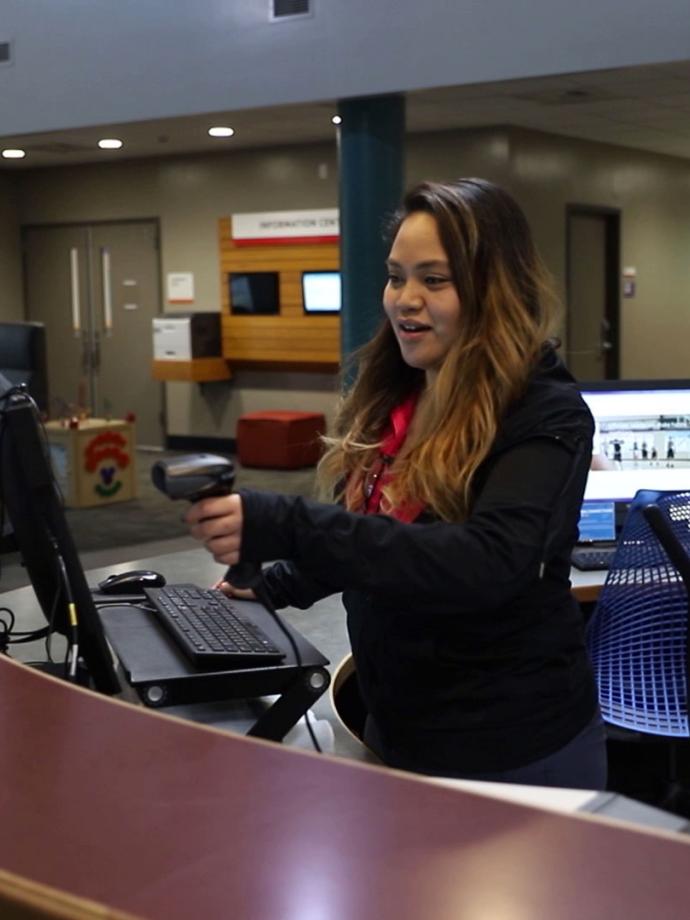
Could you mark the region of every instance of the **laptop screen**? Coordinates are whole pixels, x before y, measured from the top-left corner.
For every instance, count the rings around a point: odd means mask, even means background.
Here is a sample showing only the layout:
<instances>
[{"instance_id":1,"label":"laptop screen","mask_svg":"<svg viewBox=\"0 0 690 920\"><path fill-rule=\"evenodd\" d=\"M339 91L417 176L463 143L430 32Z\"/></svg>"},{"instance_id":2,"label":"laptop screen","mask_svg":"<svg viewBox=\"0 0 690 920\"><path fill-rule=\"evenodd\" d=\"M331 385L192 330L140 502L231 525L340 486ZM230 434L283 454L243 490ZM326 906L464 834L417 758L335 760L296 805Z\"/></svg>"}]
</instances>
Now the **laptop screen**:
<instances>
[{"instance_id":1,"label":"laptop screen","mask_svg":"<svg viewBox=\"0 0 690 920\"><path fill-rule=\"evenodd\" d=\"M590 543L604 541L614 541L616 537L615 516L615 502L611 501L587 500L582 503L579 525L579 543Z\"/></svg>"}]
</instances>

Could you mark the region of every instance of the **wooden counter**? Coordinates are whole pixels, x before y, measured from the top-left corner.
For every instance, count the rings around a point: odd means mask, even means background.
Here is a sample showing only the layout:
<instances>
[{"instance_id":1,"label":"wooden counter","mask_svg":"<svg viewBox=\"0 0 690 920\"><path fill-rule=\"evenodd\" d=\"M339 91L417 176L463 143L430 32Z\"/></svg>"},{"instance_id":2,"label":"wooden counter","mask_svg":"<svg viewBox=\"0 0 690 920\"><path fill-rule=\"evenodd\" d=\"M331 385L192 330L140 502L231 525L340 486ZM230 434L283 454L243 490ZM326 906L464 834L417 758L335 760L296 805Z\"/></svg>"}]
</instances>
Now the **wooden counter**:
<instances>
[{"instance_id":1,"label":"wooden counter","mask_svg":"<svg viewBox=\"0 0 690 920\"><path fill-rule=\"evenodd\" d=\"M635 830L589 816L566 816L447 788L411 776L298 751L198 726L92 694L0 657L0 769L3 781L0 791L0 870L36 883L142 917L165 920L239 918L243 920L303 920L307 917L349 920L482 920L512 917L586 920L663 920L685 916L690 899L688 838Z\"/></svg>"}]
</instances>

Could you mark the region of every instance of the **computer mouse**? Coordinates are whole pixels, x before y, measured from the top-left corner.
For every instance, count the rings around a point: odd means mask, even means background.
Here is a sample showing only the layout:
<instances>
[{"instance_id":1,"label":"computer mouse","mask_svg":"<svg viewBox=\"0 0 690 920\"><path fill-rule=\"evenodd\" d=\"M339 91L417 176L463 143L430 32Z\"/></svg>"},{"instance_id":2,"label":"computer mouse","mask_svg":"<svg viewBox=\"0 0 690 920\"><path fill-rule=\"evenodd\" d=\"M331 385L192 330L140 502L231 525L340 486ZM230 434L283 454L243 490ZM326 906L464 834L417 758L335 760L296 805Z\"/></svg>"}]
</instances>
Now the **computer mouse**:
<instances>
[{"instance_id":1,"label":"computer mouse","mask_svg":"<svg viewBox=\"0 0 690 920\"><path fill-rule=\"evenodd\" d=\"M109 576L98 584L98 590L107 595L143 594L145 588L155 588L164 586L166 582L165 578L159 573L148 570L131 570L114 574Z\"/></svg>"}]
</instances>

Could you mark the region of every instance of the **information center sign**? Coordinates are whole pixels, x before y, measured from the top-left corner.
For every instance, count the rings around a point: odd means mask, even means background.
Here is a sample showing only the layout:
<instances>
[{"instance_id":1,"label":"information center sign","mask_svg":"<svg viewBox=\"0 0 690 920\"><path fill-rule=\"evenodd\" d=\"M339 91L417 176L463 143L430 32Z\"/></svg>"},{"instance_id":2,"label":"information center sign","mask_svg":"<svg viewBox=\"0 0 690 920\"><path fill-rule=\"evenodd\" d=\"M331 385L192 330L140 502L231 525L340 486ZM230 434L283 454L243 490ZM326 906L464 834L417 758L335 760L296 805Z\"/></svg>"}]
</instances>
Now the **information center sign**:
<instances>
[{"instance_id":1,"label":"information center sign","mask_svg":"<svg viewBox=\"0 0 690 920\"><path fill-rule=\"evenodd\" d=\"M232 238L236 245L241 246L311 243L337 243L339 239L339 210L335 208L307 210L237 214L232 215Z\"/></svg>"}]
</instances>

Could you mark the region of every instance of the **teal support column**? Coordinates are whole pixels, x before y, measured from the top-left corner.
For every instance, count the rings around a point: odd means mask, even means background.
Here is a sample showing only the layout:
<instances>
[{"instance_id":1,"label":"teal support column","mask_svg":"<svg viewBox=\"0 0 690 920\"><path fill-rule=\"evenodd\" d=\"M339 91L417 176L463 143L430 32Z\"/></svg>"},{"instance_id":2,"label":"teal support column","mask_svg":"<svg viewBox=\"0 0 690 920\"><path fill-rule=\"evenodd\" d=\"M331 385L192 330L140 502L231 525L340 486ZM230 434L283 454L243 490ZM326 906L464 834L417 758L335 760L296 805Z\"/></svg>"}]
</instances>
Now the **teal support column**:
<instances>
[{"instance_id":1,"label":"teal support column","mask_svg":"<svg viewBox=\"0 0 690 920\"><path fill-rule=\"evenodd\" d=\"M384 240L384 223L399 204L404 189L404 139L405 101L400 94L340 101L338 109L342 120L340 128L340 249L343 302L341 317L341 354L344 362L352 351L370 339L382 316L382 292L385 282L384 262L387 255L387 245Z\"/></svg>"}]
</instances>

